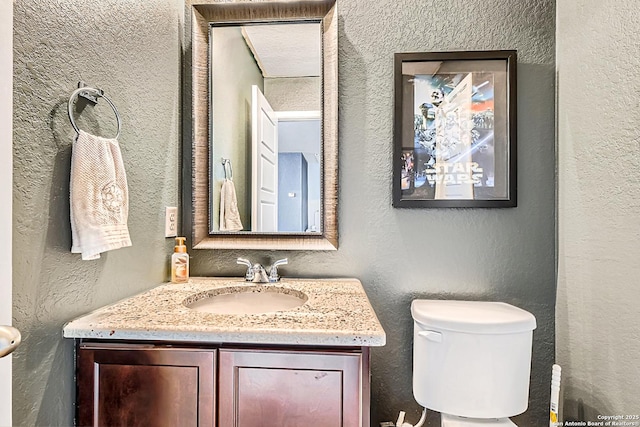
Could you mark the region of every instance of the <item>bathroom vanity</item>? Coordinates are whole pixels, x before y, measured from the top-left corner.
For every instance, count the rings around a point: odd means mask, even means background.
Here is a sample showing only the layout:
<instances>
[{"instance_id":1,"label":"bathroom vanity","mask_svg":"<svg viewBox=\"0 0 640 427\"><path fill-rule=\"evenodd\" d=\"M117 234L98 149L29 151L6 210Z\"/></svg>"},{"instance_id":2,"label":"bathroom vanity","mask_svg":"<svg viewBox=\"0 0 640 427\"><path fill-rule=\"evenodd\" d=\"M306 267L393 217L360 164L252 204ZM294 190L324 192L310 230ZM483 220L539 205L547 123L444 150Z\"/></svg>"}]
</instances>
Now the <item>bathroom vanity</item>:
<instances>
[{"instance_id":1,"label":"bathroom vanity","mask_svg":"<svg viewBox=\"0 0 640 427\"><path fill-rule=\"evenodd\" d=\"M64 337L76 339L77 425L258 426L264 425L369 426L369 348L385 345L385 334L359 281L354 279L286 279L275 284L256 285L237 278L193 278L186 284L167 284L98 310L68 323L64 329ZM261 295L279 294L301 299L298 306L277 311L258 313L245 313L229 299L243 294L260 299ZM218 308L207 306L206 301L222 297L232 313L221 314ZM260 311L254 302L246 311Z\"/></svg>"}]
</instances>

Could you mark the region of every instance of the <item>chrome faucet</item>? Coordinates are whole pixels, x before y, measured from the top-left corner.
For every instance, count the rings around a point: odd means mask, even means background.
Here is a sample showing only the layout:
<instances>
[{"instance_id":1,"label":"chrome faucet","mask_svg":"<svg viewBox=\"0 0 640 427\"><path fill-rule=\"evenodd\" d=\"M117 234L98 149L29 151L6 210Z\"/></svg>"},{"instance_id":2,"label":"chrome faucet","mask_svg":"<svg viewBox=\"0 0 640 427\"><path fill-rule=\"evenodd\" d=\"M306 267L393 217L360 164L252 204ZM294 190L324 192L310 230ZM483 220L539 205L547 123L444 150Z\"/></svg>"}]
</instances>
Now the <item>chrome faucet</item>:
<instances>
[{"instance_id":1,"label":"chrome faucet","mask_svg":"<svg viewBox=\"0 0 640 427\"><path fill-rule=\"evenodd\" d=\"M288 259L282 259L275 262L271 267L268 276L264 267L258 263L252 264L249 260L242 258L237 258L237 264L239 264L247 266L247 270L245 274L245 281L248 281L256 283L263 283L276 282L280 280L280 276L278 274L278 266L288 264Z\"/></svg>"}]
</instances>

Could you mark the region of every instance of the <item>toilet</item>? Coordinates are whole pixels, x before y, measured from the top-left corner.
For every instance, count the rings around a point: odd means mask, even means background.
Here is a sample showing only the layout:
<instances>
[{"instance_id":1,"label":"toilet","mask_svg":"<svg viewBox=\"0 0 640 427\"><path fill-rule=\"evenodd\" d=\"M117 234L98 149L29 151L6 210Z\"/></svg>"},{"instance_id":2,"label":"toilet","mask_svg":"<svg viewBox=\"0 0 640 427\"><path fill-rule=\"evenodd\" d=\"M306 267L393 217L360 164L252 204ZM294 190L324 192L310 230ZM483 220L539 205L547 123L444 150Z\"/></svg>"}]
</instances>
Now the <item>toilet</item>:
<instances>
[{"instance_id":1,"label":"toilet","mask_svg":"<svg viewBox=\"0 0 640 427\"><path fill-rule=\"evenodd\" d=\"M528 406L529 383L531 363L532 335L536 325L535 317L529 312L502 302L434 300L413 300L411 310L414 321L413 372L413 391L416 401L424 407L441 413L441 427L516 426L509 418L525 412Z\"/></svg>"}]
</instances>

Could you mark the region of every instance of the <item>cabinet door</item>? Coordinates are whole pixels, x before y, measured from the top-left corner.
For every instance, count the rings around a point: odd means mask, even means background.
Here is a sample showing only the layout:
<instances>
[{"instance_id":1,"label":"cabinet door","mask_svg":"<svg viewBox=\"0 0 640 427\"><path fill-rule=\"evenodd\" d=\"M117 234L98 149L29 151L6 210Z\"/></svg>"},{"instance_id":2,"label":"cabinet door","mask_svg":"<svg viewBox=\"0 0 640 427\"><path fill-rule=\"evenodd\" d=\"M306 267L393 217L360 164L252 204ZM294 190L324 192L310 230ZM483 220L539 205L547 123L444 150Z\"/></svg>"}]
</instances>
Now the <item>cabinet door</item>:
<instances>
[{"instance_id":1,"label":"cabinet door","mask_svg":"<svg viewBox=\"0 0 640 427\"><path fill-rule=\"evenodd\" d=\"M368 360L363 361L363 354L356 352L322 352L258 350L234 350L220 349L219 354L219 425L227 427L359 427L368 424ZM365 405L363 398L363 390L367 392Z\"/></svg>"},{"instance_id":2,"label":"cabinet door","mask_svg":"<svg viewBox=\"0 0 640 427\"><path fill-rule=\"evenodd\" d=\"M77 423L81 426L118 426L137 427L214 426L215 414L215 393L214 384L215 350L163 348L147 346L81 344L78 350L77 405Z\"/></svg>"}]
</instances>

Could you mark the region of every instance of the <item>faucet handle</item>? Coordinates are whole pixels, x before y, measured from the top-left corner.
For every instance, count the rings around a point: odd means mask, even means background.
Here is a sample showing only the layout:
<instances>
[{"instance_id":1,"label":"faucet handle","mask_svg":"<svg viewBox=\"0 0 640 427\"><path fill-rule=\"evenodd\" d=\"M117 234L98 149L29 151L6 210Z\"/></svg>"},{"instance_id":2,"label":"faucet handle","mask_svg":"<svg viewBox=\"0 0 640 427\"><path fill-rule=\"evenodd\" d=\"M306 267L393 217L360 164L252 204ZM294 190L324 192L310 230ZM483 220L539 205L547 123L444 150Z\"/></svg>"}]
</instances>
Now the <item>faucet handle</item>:
<instances>
[{"instance_id":1,"label":"faucet handle","mask_svg":"<svg viewBox=\"0 0 640 427\"><path fill-rule=\"evenodd\" d=\"M237 258L236 262L239 264L247 266L247 270L245 274L245 281L252 281L254 278L254 272L252 263L248 260L243 258Z\"/></svg>"},{"instance_id":2,"label":"faucet handle","mask_svg":"<svg viewBox=\"0 0 640 427\"><path fill-rule=\"evenodd\" d=\"M278 274L278 266L288 264L288 258L285 258L274 262L270 269L269 280L271 282L276 282L280 280L280 276Z\"/></svg>"}]
</instances>

